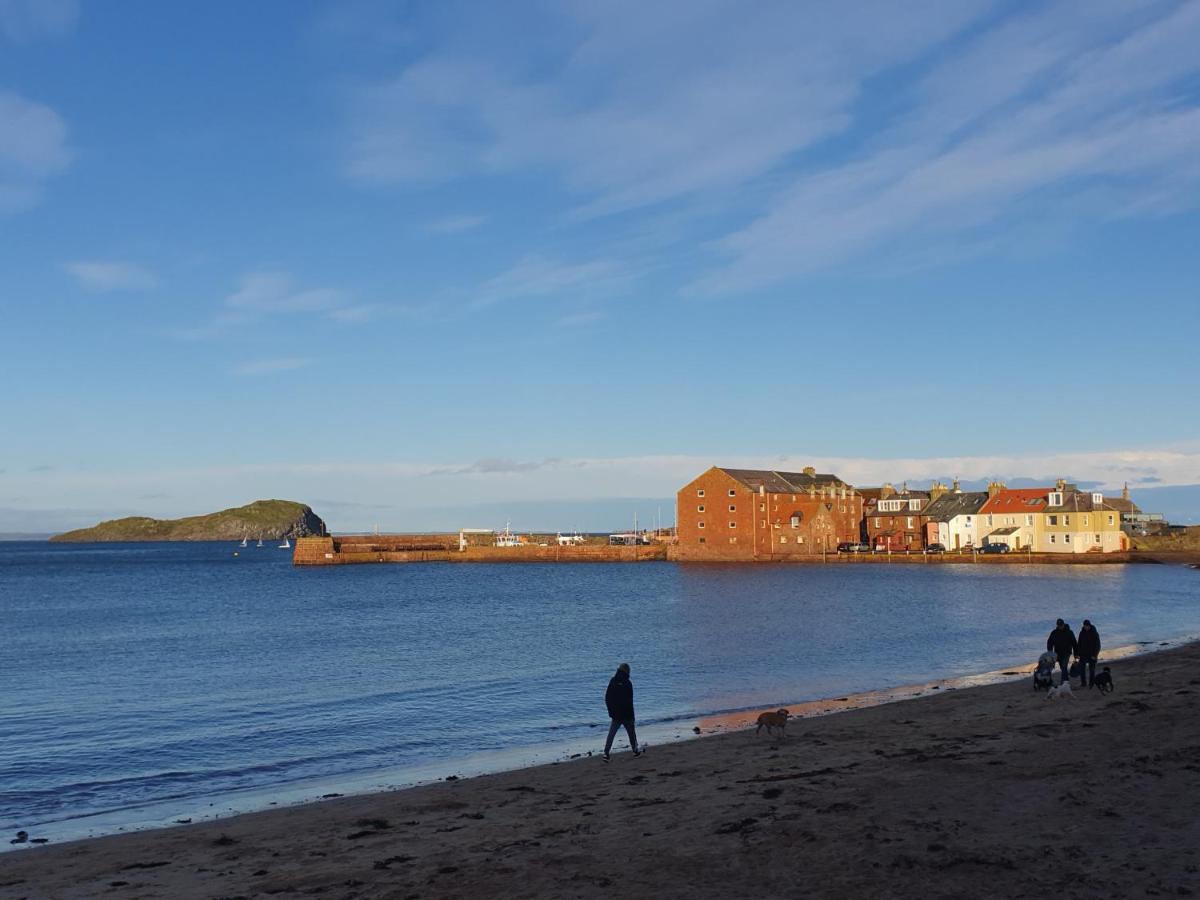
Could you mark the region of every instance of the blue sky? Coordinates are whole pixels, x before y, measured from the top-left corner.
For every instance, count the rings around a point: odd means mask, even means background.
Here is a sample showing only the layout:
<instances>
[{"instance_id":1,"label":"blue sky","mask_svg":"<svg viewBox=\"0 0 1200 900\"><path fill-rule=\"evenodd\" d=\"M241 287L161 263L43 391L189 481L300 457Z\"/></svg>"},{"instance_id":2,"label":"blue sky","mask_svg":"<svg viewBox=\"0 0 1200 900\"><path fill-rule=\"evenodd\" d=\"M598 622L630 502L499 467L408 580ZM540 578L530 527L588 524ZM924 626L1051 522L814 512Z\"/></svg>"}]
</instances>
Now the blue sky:
<instances>
[{"instance_id":1,"label":"blue sky","mask_svg":"<svg viewBox=\"0 0 1200 900\"><path fill-rule=\"evenodd\" d=\"M121 514L182 515L271 495L312 501L335 528L416 527L444 518L503 518L504 507L569 501L573 522L514 522L519 527L605 527L626 498L664 498L710 463L781 466L821 463L862 484L945 475L1056 478L1160 489L1200 483L1200 381L1194 361L1200 325L1200 2L988 3L984 2L819 4L631 3L135 2L0 0L0 349L9 378L0 401L0 531L53 530Z\"/></svg>"}]
</instances>

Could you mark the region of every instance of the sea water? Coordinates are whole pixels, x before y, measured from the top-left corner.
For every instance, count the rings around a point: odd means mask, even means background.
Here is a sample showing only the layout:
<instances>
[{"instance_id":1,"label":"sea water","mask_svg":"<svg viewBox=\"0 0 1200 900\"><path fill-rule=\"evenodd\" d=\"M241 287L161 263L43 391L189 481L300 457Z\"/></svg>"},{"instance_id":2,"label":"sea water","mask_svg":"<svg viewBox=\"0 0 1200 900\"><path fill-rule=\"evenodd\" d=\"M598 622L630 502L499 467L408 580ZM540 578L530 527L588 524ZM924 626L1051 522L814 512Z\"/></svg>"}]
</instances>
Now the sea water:
<instances>
[{"instance_id":1,"label":"sea water","mask_svg":"<svg viewBox=\"0 0 1200 900\"><path fill-rule=\"evenodd\" d=\"M604 687L619 661L631 663L640 729L657 736L690 733L691 722L704 716L980 672L1035 660L1056 617L1096 623L1106 647L1200 635L1200 573L1180 566L893 565L423 564L293 568L287 550L220 543L63 545L0 542L0 834L21 828L57 839L170 820L173 815L227 811L354 788L375 787L600 749L605 730Z\"/></svg>"}]
</instances>

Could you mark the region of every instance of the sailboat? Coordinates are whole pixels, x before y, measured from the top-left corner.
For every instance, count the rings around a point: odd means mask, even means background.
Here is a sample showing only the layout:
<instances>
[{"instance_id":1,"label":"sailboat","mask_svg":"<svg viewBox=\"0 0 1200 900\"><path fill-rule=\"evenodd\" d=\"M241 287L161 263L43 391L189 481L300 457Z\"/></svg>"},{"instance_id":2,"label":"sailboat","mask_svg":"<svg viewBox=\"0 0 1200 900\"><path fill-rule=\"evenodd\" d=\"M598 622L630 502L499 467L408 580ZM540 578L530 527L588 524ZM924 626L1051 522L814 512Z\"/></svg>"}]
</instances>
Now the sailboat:
<instances>
[{"instance_id":1,"label":"sailboat","mask_svg":"<svg viewBox=\"0 0 1200 900\"><path fill-rule=\"evenodd\" d=\"M244 536L239 546L245 549L248 545L246 536Z\"/></svg>"},{"instance_id":2,"label":"sailboat","mask_svg":"<svg viewBox=\"0 0 1200 900\"><path fill-rule=\"evenodd\" d=\"M261 548L262 547L264 546L263 542L264 541L260 538L257 543L257 547Z\"/></svg>"},{"instance_id":3,"label":"sailboat","mask_svg":"<svg viewBox=\"0 0 1200 900\"><path fill-rule=\"evenodd\" d=\"M279 549L290 549L291 547L290 543L287 537L285 536L284 542L279 545Z\"/></svg>"}]
</instances>

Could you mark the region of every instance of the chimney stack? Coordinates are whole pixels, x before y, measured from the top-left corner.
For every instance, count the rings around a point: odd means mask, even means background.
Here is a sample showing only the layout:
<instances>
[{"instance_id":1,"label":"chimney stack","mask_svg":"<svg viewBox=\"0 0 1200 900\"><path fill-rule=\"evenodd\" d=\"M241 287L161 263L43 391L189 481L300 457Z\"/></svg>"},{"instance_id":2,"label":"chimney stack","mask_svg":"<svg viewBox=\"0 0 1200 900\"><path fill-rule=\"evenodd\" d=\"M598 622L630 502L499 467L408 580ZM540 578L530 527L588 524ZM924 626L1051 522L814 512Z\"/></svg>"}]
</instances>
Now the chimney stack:
<instances>
[{"instance_id":1,"label":"chimney stack","mask_svg":"<svg viewBox=\"0 0 1200 900\"><path fill-rule=\"evenodd\" d=\"M1006 488L1006 486L1003 482L993 481L988 484L987 490L989 499L995 497L998 493Z\"/></svg>"},{"instance_id":2,"label":"chimney stack","mask_svg":"<svg viewBox=\"0 0 1200 900\"><path fill-rule=\"evenodd\" d=\"M952 492L957 494L961 493L960 482L956 477L952 482Z\"/></svg>"},{"instance_id":3,"label":"chimney stack","mask_svg":"<svg viewBox=\"0 0 1200 900\"><path fill-rule=\"evenodd\" d=\"M802 469L803 474L810 477L815 476L816 472L814 467L810 466L807 466Z\"/></svg>"},{"instance_id":4,"label":"chimney stack","mask_svg":"<svg viewBox=\"0 0 1200 900\"><path fill-rule=\"evenodd\" d=\"M885 499L896 493L894 487L891 483L884 483L880 490L880 500Z\"/></svg>"},{"instance_id":5,"label":"chimney stack","mask_svg":"<svg viewBox=\"0 0 1200 900\"><path fill-rule=\"evenodd\" d=\"M1066 484L1065 480L1060 478L1056 480L1056 489L1058 492L1062 492L1066 489Z\"/></svg>"},{"instance_id":6,"label":"chimney stack","mask_svg":"<svg viewBox=\"0 0 1200 900\"><path fill-rule=\"evenodd\" d=\"M931 485L929 490L931 503L947 493L948 489L946 485L938 481L934 481Z\"/></svg>"}]
</instances>

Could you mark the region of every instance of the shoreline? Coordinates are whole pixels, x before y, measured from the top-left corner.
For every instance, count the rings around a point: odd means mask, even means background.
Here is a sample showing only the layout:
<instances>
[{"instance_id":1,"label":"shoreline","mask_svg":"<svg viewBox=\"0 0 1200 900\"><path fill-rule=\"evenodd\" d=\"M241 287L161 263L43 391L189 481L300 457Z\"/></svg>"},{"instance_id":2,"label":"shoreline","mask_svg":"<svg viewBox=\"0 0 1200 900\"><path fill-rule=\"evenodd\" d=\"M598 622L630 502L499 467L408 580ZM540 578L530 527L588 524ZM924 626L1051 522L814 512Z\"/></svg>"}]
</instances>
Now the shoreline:
<instances>
[{"instance_id":1,"label":"shoreline","mask_svg":"<svg viewBox=\"0 0 1200 900\"><path fill-rule=\"evenodd\" d=\"M45 838L45 846L61 846L116 836L178 828L184 825L229 821L242 816L307 806L345 797L366 797L411 790L445 781L501 775L598 756L605 726L592 724L586 736L555 743L482 751L464 757L333 775L231 791L162 800L42 822L13 824L34 838ZM849 692L843 696L792 700L775 703L770 709L787 707L797 720L854 712L941 693L1027 679L1034 667L1027 661L992 670ZM753 727L758 714L766 710L762 705L637 724L640 741L657 746L694 741ZM1188 634L1173 639L1124 644L1104 651L1104 661L1116 661L1200 642L1200 634ZM8 853L33 849L30 845L14 846L0 842L0 861Z\"/></svg>"},{"instance_id":2,"label":"shoreline","mask_svg":"<svg viewBox=\"0 0 1200 900\"><path fill-rule=\"evenodd\" d=\"M140 839L152 842L195 829L235 829L271 816L322 816L321 810L333 803L384 804L411 793L492 779L535 778L551 769L597 762L599 728L585 739L549 749L521 748L407 768L405 777L390 782L387 773L373 772L356 777L336 777L298 785L282 785L238 793L243 797L258 797L248 806L230 806L206 815L195 810L228 801L231 795L200 797L188 802L166 801L133 809L155 809L162 813L139 824L128 824L96 834L78 834L37 847L4 845L0 855L0 875L14 859L62 851L70 854L98 843ZM843 696L784 703L795 715L789 731L798 731L824 719L849 717L917 701L1026 682L1033 664L1026 662L990 671L851 693ZM654 748L654 758L677 749L750 734L760 707L684 719L638 728L643 740ZM1145 641L1104 650L1101 665L1123 663L1184 650L1200 657L1200 637L1192 634L1169 641ZM95 823L96 819L122 815L131 810L59 821ZM30 838L39 838L39 828L29 827ZM6 879L0 877L0 896L5 896ZM317 795L318 784L331 789ZM621 736L614 749L623 747Z\"/></svg>"},{"instance_id":3,"label":"shoreline","mask_svg":"<svg viewBox=\"0 0 1200 900\"><path fill-rule=\"evenodd\" d=\"M174 828L116 835L0 855L0 897L256 897L314 893L340 897L602 897L616 889L632 895L689 898L765 895L948 897L980 892L997 896L1061 894L1086 897L1121 897L1151 893L1183 895L1200 890L1194 847L1200 844L1200 768L1195 759L1200 740L1200 642L1113 659L1117 692L1076 691L1074 702L1051 702L1018 678L794 721L783 740L741 729L654 747L640 760L620 751L609 764L588 758L390 792L334 799Z\"/></svg>"}]
</instances>

